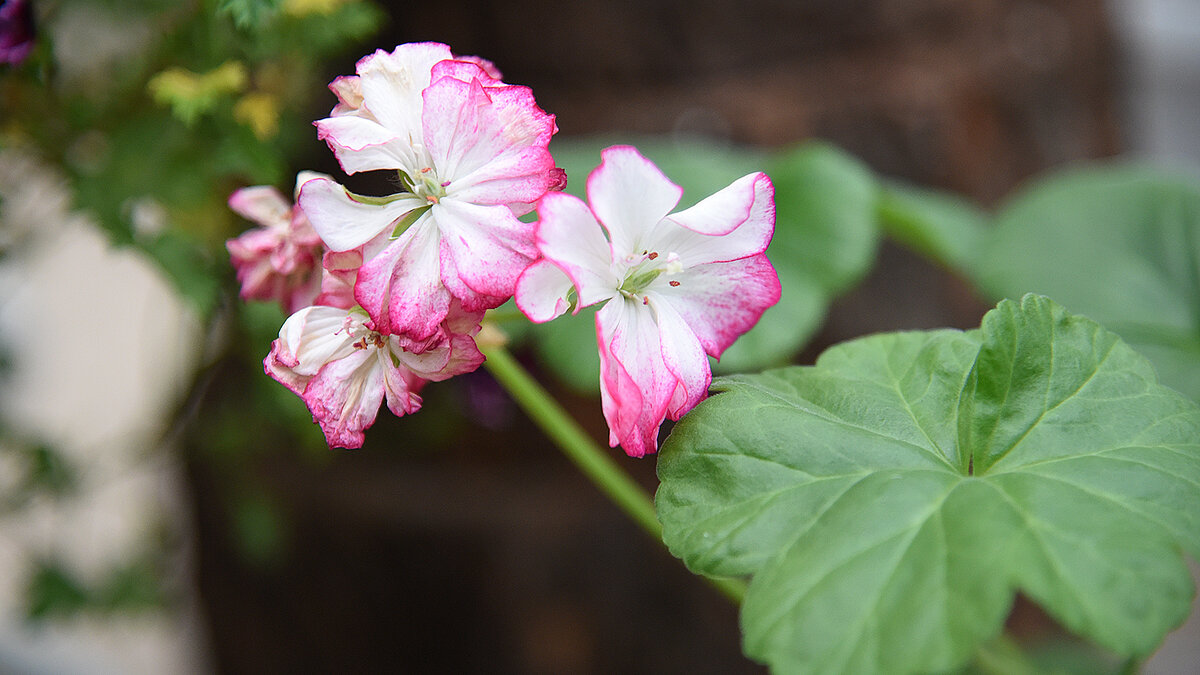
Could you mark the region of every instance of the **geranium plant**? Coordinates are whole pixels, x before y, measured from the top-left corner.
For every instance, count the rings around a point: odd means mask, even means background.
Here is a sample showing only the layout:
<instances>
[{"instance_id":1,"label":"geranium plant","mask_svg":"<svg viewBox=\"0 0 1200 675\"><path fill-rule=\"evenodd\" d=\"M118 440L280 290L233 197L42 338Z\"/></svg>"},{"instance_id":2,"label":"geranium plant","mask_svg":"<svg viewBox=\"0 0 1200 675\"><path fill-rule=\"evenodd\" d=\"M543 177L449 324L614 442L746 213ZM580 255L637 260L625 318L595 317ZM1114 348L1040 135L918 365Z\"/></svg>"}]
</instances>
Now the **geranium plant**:
<instances>
[{"instance_id":1,"label":"geranium plant","mask_svg":"<svg viewBox=\"0 0 1200 675\"><path fill-rule=\"evenodd\" d=\"M291 313L265 361L265 372L301 397L332 447L360 447L383 402L397 416L418 412L422 387L485 366L581 469L653 536L742 607L745 653L783 673L919 673L975 667L1005 672L1032 668L1002 635L1016 592L1024 593L1071 631L1136 664L1185 618L1195 591L1182 554L1200 556L1200 407L1160 382L1152 364L1114 331L1012 281L1023 268L998 263L1036 202L983 236L983 214L939 196L882 184L853 160L829 148L809 147L770 159L768 172L752 169L679 208L684 189L636 147L610 146L584 175L565 175L548 148L557 126L526 87L506 83L494 64L431 42L376 52L331 85L337 105L315 126L346 172L390 171L399 191L386 197L352 194L331 177L303 175L295 208L264 188L243 189L229 203L269 229L230 243L247 298L276 298ZM944 263L976 272L1003 299L976 329L881 334L834 346L811 367L790 366L712 379L712 365L745 333L757 347L731 359L743 371L785 363L803 343L831 297L863 274L881 226ZM655 505L508 352L496 309L515 296L515 306L548 335L573 315L593 323L565 342L577 353L590 352L610 443L636 459L657 452L664 421L679 420L663 444ZM1200 218L1195 189L1176 189L1168 214L1185 251L1171 257L1194 288ZM798 237L795 221L815 217L824 221ZM586 200L562 192L567 178L586 192ZM1194 341L1196 324L1179 328Z\"/></svg>"}]
</instances>

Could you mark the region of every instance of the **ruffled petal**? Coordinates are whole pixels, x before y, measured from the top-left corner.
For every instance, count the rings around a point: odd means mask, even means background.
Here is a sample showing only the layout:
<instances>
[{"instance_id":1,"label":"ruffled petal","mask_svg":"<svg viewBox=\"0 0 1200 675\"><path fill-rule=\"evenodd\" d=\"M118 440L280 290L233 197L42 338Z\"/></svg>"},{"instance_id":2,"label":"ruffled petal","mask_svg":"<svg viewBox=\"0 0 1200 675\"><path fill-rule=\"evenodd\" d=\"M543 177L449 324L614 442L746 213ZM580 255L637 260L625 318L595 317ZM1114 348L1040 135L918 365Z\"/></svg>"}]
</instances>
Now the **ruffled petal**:
<instances>
[{"instance_id":1,"label":"ruffled petal","mask_svg":"<svg viewBox=\"0 0 1200 675\"><path fill-rule=\"evenodd\" d=\"M241 216L268 228L285 226L290 219L292 207L278 190L270 186L253 186L240 189L232 193L228 200L229 207Z\"/></svg>"},{"instance_id":2,"label":"ruffled petal","mask_svg":"<svg viewBox=\"0 0 1200 675\"><path fill-rule=\"evenodd\" d=\"M507 207L478 205L446 197L432 209L432 215L441 234L443 256L449 256L449 261L443 260L442 272L448 286L452 277L458 278L476 293L500 299L501 303L513 294L517 278L537 255L534 239L534 225L519 221ZM465 302L468 309L480 309L471 303ZM453 262L452 270L447 268L446 262ZM458 293L454 294L462 300L469 300Z\"/></svg>"},{"instance_id":3,"label":"ruffled petal","mask_svg":"<svg viewBox=\"0 0 1200 675\"><path fill-rule=\"evenodd\" d=\"M453 58L450 47L439 43L410 43L397 46L390 54L380 50L360 60L356 67L363 99L363 106L377 121L401 138L421 139L421 92L430 85L432 67L440 61Z\"/></svg>"},{"instance_id":4,"label":"ruffled petal","mask_svg":"<svg viewBox=\"0 0 1200 675\"><path fill-rule=\"evenodd\" d=\"M668 216L659 226L653 237L653 244L660 249L677 253L685 266L734 260L764 252L771 239L775 223L774 190L770 180L763 172L745 176L686 210Z\"/></svg>"},{"instance_id":5,"label":"ruffled petal","mask_svg":"<svg viewBox=\"0 0 1200 675\"><path fill-rule=\"evenodd\" d=\"M372 120L356 116L335 116L316 121L319 139L325 141L334 154L344 172L350 174L364 171L400 169L410 172L420 168L421 156L413 147L413 140L406 134L400 134Z\"/></svg>"},{"instance_id":6,"label":"ruffled petal","mask_svg":"<svg viewBox=\"0 0 1200 675\"><path fill-rule=\"evenodd\" d=\"M299 201L301 207L309 219L314 229L328 247L335 251L346 251L363 245L392 226L398 220L415 208L427 206L427 202L412 195L398 196L395 200L382 205L366 204L353 200L342 186L331 180L318 178L308 181L302 186Z\"/></svg>"},{"instance_id":7,"label":"ruffled petal","mask_svg":"<svg viewBox=\"0 0 1200 675\"><path fill-rule=\"evenodd\" d=\"M380 369L384 374L384 388L386 400L388 407L395 415L400 416L417 412L421 408L422 400L418 393L425 384L424 380L402 365L396 366L391 360L389 353L384 350L377 350L377 357Z\"/></svg>"},{"instance_id":8,"label":"ruffled petal","mask_svg":"<svg viewBox=\"0 0 1200 675\"><path fill-rule=\"evenodd\" d=\"M313 303L319 305L324 305L346 309L352 308L356 303L354 296L354 287L357 280L357 273L363 262L362 247L342 252L327 251L323 256L320 292Z\"/></svg>"},{"instance_id":9,"label":"ruffled petal","mask_svg":"<svg viewBox=\"0 0 1200 675\"><path fill-rule=\"evenodd\" d=\"M775 269L763 253L739 260L696 266L670 278L679 285L673 286L663 278L656 280L652 287L655 296L670 304L696 336L707 353L718 358L735 339L752 328L766 310L778 302L781 292L781 286Z\"/></svg>"},{"instance_id":10,"label":"ruffled petal","mask_svg":"<svg viewBox=\"0 0 1200 675\"><path fill-rule=\"evenodd\" d=\"M534 202L560 179L546 145L557 129L553 116L545 113L537 106L531 91L526 87L514 86L486 87L478 80L464 81L446 77L434 82L424 93L424 138L427 149L449 193L460 199L477 203L501 204Z\"/></svg>"},{"instance_id":11,"label":"ruffled petal","mask_svg":"<svg viewBox=\"0 0 1200 675\"><path fill-rule=\"evenodd\" d=\"M518 307L530 320L536 323L544 323L564 314L570 307L568 295L573 285L571 279L555 263L548 259L542 259L529 266L518 279L515 292L515 300Z\"/></svg>"},{"instance_id":12,"label":"ruffled petal","mask_svg":"<svg viewBox=\"0 0 1200 675\"><path fill-rule=\"evenodd\" d=\"M361 447L365 439L363 431L374 423L385 394L385 372L372 349L356 350L347 357L328 363L310 380L301 396L312 414L315 421L319 423L330 447L355 448Z\"/></svg>"},{"instance_id":13,"label":"ruffled petal","mask_svg":"<svg viewBox=\"0 0 1200 675\"><path fill-rule=\"evenodd\" d=\"M356 76L338 76L327 87L338 97L338 103L330 114L334 116L352 114L356 112L362 107L363 99L360 79Z\"/></svg>"},{"instance_id":14,"label":"ruffled petal","mask_svg":"<svg viewBox=\"0 0 1200 675\"><path fill-rule=\"evenodd\" d=\"M297 373L293 367L296 363L296 358L289 350L286 343L283 339L277 339L272 342L270 351L263 363L265 373L297 395L302 395L304 390L312 376Z\"/></svg>"},{"instance_id":15,"label":"ruffled petal","mask_svg":"<svg viewBox=\"0 0 1200 675\"><path fill-rule=\"evenodd\" d=\"M438 62L431 68L430 83L436 82L446 76L460 81L467 82L478 80L486 86L505 85L500 80L499 74L491 63L478 57L465 57L456 55L451 59Z\"/></svg>"},{"instance_id":16,"label":"ruffled petal","mask_svg":"<svg viewBox=\"0 0 1200 675\"><path fill-rule=\"evenodd\" d=\"M436 334L450 307L451 295L441 280L438 230L430 221L429 214L425 214L396 240L392 242L359 269L355 292L356 301L368 312L377 331L386 334L405 334L417 340L423 340Z\"/></svg>"},{"instance_id":17,"label":"ruffled petal","mask_svg":"<svg viewBox=\"0 0 1200 675\"><path fill-rule=\"evenodd\" d=\"M601 366L601 388L602 408L610 429L610 446L620 445L630 456L639 457L656 452L658 431L679 386L679 380L665 362L658 328L651 309L635 301L619 299L608 303L597 312L596 320Z\"/></svg>"},{"instance_id":18,"label":"ruffled petal","mask_svg":"<svg viewBox=\"0 0 1200 675\"><path fill-rule=\"evenodd\" d=\"M537 245L542 255L556 263L570 278L579 295L579 307L586 307L613 296L620 283L612 269L613 252L601 226L586 205L577 197L561 193L546 194L539 205L539 221L537 225Z\"/></svg>"},{"instance_id":19,"label":"ruffled petal","mask_svg":"<svg viewBox=\"0 0 1200 675\"><path fill-rule=\"evenodd\" d=\"M607 228L614 252L620 255L639 253L645 248L643 241L652 231L656 224L676 206L682 195L682 188L672 182L651 162L631 146L614 146L603 150L601 163L589 176L587 182L588 201L596 217Z\"/></svg>"},{"instance_id":20,"label":"ruffled petal","mask_svg":"<svg viewBox=\"0 0 1200 675\"><path fill-rule=\"evenodd\" d=\"M315 375L327 362L343 358L353 352L352 339L347 327L348 311L339 308L323 306L311 306L296 312L287 319L281 328L279 335L293 361L292 366L297 373L310 376Z\"/></svg>"}]
</instances>

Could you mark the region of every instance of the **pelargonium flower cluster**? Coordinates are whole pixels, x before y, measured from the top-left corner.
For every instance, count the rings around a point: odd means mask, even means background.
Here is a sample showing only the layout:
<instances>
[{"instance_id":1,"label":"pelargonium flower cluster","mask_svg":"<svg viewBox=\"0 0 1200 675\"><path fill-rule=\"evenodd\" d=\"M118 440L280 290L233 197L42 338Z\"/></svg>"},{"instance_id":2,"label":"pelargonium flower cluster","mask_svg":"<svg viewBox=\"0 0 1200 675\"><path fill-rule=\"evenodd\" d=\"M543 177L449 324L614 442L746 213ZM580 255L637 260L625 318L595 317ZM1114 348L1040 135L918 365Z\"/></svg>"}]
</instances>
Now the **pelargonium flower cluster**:
<instances>
[{"instance_id":1,"label":"pelargonium flower cluster","mask_svg":"<svg viewBox=\"0 0 1200 675\"><path fill-rule=\"evenodd\" d=\"M391 171L402 191L386 196L356 195L328 176L306 172L298 176L294 208L270 187L244 188L230 197L231 208L263 226L227 243L246 299L276 299L291 313L264 363L265 372L303 398L332 447L360 447L383 402L398 416L418 411L423 384L475 370L485 360L474 341L485 312L516 296L518 305L533 321L547 321L569 310L606 302L595 318L602 362L601 391L611 442L637 457L656 450L658 429L666 417L677 419L705 397L711 378L707 356L717 357L779 298L778 277L763 253L774 229L772 184L763 173L748 175L689 209L671 214L683 191L631 147L610 148L587 181L589 204L560 193L566 179L547 148L557 129L554 116L539 109L529 88L504 83L494 65L477 57L455 56L445 44L417 43L377 52L357 62L356 75L336 78L330 86L338 101L328 117L314 123L345 172ZM531 224L518 218L537 207L541 220Z\"/></svg>"}]
</instances>

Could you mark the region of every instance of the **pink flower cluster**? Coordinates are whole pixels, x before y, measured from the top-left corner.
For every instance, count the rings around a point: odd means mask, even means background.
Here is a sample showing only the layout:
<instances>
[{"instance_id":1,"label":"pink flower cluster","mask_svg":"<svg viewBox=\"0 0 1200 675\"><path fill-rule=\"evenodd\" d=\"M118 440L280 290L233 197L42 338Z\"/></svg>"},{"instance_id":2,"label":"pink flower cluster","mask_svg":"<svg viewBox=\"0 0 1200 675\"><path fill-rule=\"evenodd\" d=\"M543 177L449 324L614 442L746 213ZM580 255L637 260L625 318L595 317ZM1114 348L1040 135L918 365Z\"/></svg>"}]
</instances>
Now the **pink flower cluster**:
<instances>
[{"instance_id":1,"label":"pink flower cluster","mask_svg":"<svg viewBox=\"0 0 1200 675\"><path fill-rule=\"evenodd\" d=\"M538 107L529 88L504 83L494 65L480 58L455 56L446 45L422 42L367 56L357 64L356 75L338 78L329 86L339 100L328 117L314 123L346 174L378 170L393 172L401 192L381 197L354 194L328 176L303 172L298 178L294 208L270 187L244 188L229 198L232 209L263 226L227 243L246 299L275 299L291 312L263 365L267 373L303 398L332 447L360 447L383 402L398 416L418 411L422 385L477 369L484 359L474 340L485 312L516 296L518 305L533 321L548 321L570 309L606 302L595 318L602 363L601 391L611 442L637 457L656 450L658 429L666 416L676 420L705 397L711 377L707 356L717 357L779 299L779 278L763 254L774 226L773 191L765 174L751 174L691 208L672 214L682 192L632 147L609 148L587 182L590 205L559 192L567 179L548 151L556 120ZM530 224L518 218L537 207L541 220Z\"/></svg>"}]
</instances>

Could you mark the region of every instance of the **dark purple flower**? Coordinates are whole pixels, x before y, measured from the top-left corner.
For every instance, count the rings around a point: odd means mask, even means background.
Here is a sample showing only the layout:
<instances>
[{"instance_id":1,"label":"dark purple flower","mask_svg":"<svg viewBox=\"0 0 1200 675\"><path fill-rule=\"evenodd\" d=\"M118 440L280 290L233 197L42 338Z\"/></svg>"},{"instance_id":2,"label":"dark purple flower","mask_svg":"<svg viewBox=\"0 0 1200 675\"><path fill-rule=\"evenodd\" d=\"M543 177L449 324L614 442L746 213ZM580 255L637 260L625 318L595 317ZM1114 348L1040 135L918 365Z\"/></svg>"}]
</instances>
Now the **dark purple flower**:
<instances>
[{"instance_id":1,"label":"dark purple flower","mask_svg":"<svg viewBox=\"0 0 1200 675\"><path fill-rule=\"evenodd\" d=\"M28 56L34 46L34 27L32 7L27 0L0 0L0 63L19 64Z\"/></svg>"}]
</instances>

